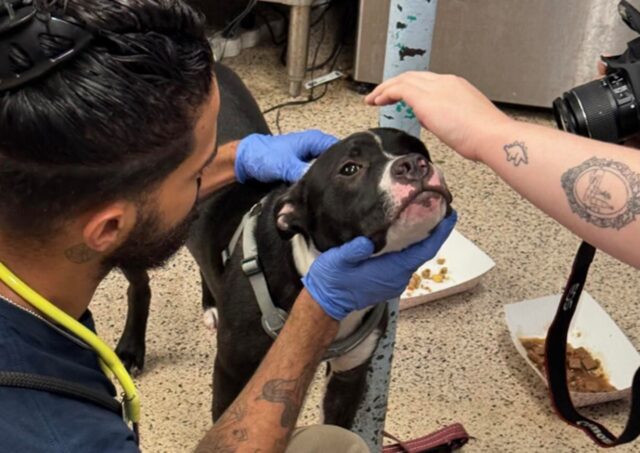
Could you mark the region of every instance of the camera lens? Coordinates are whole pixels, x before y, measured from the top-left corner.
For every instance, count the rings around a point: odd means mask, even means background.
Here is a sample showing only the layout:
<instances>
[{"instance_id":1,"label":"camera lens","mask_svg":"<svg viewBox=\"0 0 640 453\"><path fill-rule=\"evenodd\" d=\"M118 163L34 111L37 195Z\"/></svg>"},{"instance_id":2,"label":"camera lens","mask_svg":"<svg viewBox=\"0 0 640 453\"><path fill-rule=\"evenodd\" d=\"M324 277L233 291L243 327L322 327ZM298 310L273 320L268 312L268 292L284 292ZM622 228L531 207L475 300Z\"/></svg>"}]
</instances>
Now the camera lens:
<instances>
[{"instance_id":1,"label":"camera lens","mask_svg":"<svg viewBox=\"0 0 640 453\"><path fill-rule=\"evenodd\" d=\"M575 88L565 93L553 103L554 114L559 128L569 132L607 142L618 143L640 131L640 120L638 116L636 99L626 79L619 73L613 73L600 80L593 81Z\"/></svg>"}]
</instances>

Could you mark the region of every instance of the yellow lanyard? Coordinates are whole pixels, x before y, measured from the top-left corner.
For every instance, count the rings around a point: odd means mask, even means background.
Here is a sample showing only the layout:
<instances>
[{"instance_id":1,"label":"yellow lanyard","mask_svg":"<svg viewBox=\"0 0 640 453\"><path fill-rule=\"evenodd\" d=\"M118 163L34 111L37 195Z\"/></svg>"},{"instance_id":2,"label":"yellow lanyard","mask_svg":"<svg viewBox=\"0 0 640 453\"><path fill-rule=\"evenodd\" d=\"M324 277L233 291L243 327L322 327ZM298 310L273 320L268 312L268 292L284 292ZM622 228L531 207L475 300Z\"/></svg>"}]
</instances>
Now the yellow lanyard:
<instances>
[{"instance_id":1,"label":"yellow lanyard","mask_svg":"<svg viewBox=\"0 0 640 453\"><path fill-rule=\"evenodd\" d=\"M22 298L49 318L72 333L94 350L98 356L104 372L105 366L117 378L124 392L124 411L125 419L132 423L136 431L140 416L140 400L133 380L120 360L110 347L105 344L97 335L73 318L62 311L31 288L8 269L4 264L0 262L0 280Z\"/></svg>"}]
</instances>

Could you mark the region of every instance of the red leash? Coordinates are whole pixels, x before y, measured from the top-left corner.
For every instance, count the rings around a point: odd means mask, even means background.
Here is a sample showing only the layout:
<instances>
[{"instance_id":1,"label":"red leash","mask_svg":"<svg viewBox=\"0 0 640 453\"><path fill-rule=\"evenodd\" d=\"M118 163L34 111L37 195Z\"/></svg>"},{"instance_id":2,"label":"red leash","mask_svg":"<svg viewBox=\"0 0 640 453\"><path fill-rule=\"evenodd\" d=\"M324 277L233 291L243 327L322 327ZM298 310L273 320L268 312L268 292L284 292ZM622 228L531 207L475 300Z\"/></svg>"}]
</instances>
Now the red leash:
<instances>
[{"instance_id":1,"label":"red leash","mask_svg":"<svg viewBox=\"0 0 640 453\"><path fill-rule=\"evenodd\" d=\"M384 432L385 436L397 442L396 444L387 446L383 448L383 453L440 453L451 452L460 448L467 443L470 437L462 425L458 423L455 423L428 435L411 441L404 442L389 434Z\"/></svg>"}]
</instances>

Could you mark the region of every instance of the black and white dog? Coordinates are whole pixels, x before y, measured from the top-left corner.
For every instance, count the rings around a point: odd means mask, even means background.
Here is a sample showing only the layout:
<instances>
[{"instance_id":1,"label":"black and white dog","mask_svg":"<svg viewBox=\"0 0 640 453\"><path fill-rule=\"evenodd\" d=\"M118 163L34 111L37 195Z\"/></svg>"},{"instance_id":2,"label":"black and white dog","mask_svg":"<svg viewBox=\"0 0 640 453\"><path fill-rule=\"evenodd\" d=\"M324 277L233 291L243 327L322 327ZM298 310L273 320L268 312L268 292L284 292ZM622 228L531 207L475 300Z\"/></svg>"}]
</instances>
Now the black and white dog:
<instances>
[{"instance_id":1,"label":"black and white dog","mask_svg":"<svg viewBox=\"0 0 640 453\"><path fill-rule=\"evenodd\" d=\"M428 152L421 141L398 130L378 128L355 134L339 142L317 159L303 178L291 187L235 184L223 189L206 202L201 216L194 227L188 246L200 267L203 278L205 317L217 325L217 352L214 369L213 390L213 419L217 419L237 396L253 374L273 341L262 327L262 315L247 276L242 272L243 248L236 246L225 266L222 256L244 215L256 203L262 199L254 233L261 265L273 301L281 309L289 312L303 286L300 280L320 253L359 236L367 236L374 242L377 254L401 250L428 236L433 229L450 211L451 195L441 174L431 162ZM328 383L323 406L325 423L350 428L366 384L366 375L371 357L384 328L383 320L354 348L328 361ZM216 70L222 96L219 130L221 143L241 138L253 132L270 133L251 95L231 71L219 65ZM141 367L144 359L144 330L148 308L148 281L131 271L130 308L126 329L117 350L127 366ZM338 339L346 338L359 328L370 313L370 309L353 313L341 322Z\"/></svg>"}]
</instances>

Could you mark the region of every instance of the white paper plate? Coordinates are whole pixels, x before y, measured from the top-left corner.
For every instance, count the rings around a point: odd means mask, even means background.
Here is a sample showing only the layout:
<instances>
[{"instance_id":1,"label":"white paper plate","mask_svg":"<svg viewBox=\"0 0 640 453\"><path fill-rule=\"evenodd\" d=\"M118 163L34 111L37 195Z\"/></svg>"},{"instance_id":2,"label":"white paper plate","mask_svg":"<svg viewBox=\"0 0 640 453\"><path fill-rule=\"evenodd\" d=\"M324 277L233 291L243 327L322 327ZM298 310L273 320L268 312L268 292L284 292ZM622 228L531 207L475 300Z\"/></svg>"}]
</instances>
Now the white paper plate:
<instances>
[{"instance_id":1,"label":"white paper plate","mask_svg":"<svg viewBox=\"0 0 640 453\"><path fill-rule=\"evenodd\" d=\"M630 396L630 387L635 371L640 365L640 354L617 325L599 304L584 290L569 332L568 341L575 348L582 346L600 361L610 382L619 391L599 393L587 393L571 392L572 400L577 407L621 399ZM561 295L556 295L510 304L504 306L507 324L514 344L519 353L540 378L546 383L546 378L529 359L519 339L532 337L545 338L548 329L555 315Z\"/></svg>"},{"instance_id":2,"label":"white paper plate","mask_svg":"<svg viewBox=\"0 0 640 453\"><path fill-rule=\"evenodd\" d=\"M431 280L423 280L423 284L429 288L420 288L413 291L406 290L401 297L400 304L400 310L412 307L465 291L472 288L478 284L482 276L495 266L494 261L471 241L458 232L454 230L435 258L427 262L418 270L419 275L426 269L430 269L433 274L437 274L443 266L447 268L446 278L442 283L437 283ZM446 261L443 265L438 264L437 260L442 258Z\"/></svg>"}]
</instances>

